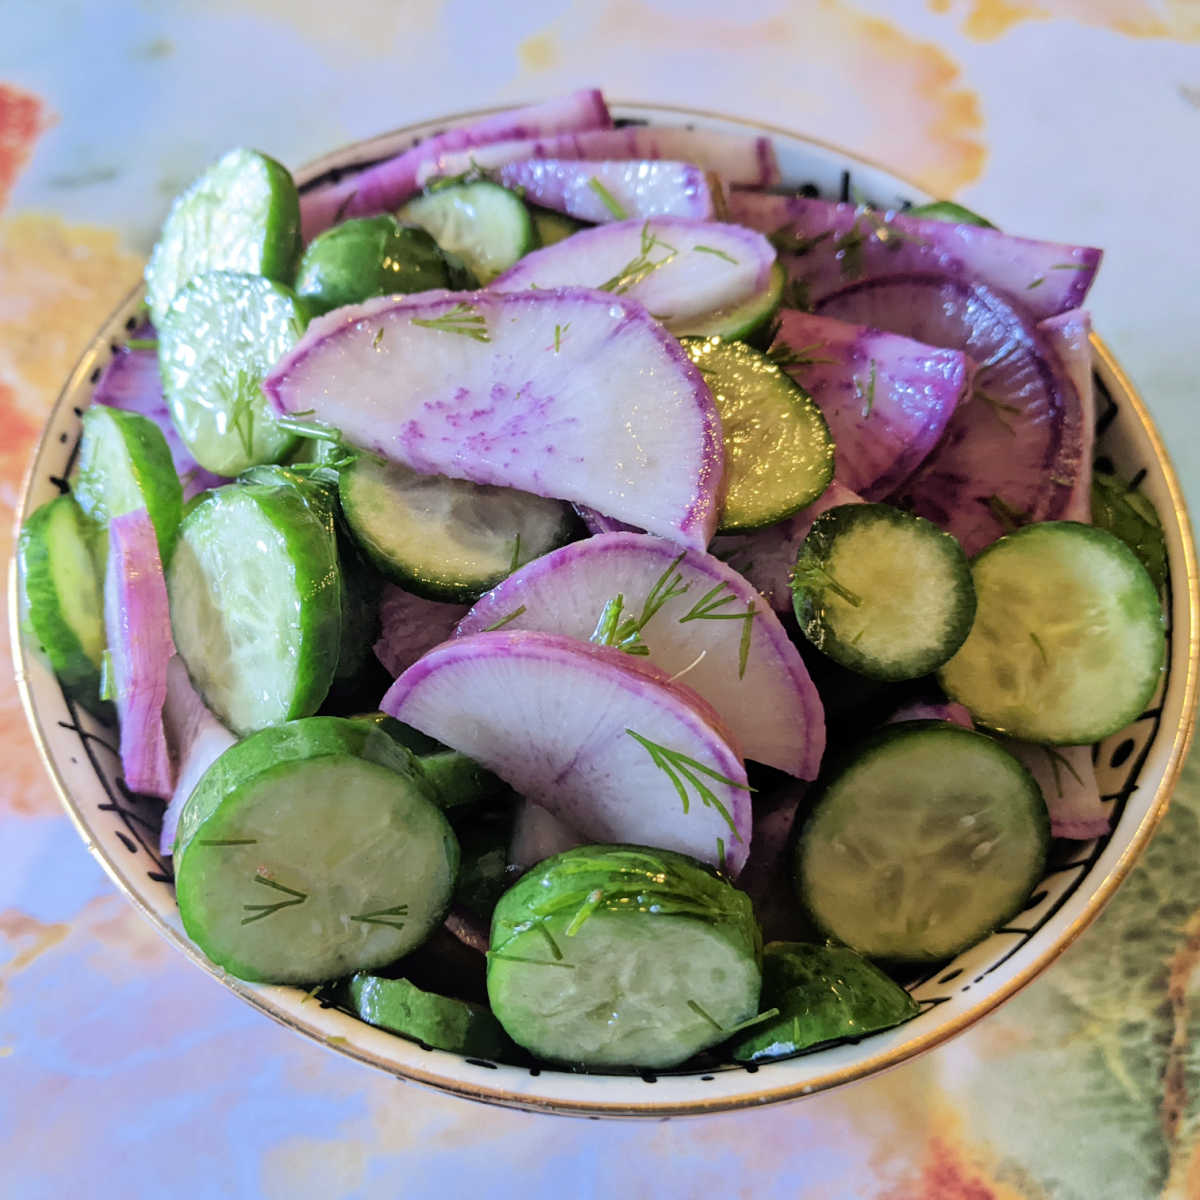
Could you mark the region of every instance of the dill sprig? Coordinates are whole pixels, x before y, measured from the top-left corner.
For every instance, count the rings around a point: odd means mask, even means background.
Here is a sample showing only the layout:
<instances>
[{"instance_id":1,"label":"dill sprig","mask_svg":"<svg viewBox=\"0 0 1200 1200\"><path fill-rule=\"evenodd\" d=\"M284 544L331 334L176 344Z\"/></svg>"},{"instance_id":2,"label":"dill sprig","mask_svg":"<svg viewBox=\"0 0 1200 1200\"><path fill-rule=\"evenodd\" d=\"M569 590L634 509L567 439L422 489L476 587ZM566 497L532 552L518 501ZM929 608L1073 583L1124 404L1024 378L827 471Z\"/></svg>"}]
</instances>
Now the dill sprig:
<instances>
[{"instance_id":1,"label":"dill sprig","mask_svg":"<svg viewBox=\"0 0 1200 1200\"><path fill-rule=\"evenodd\" d=\"M793 590L831 591L856 608L862 605L862 598L839 581L822 561L808 548L802 548L798 556L796 564L790 573L790 579Z\"/></svg>"},{"instance_id":2,"label":"dill sprig","mask_svg":"<svg viewBox=\"0 0 1200 1200\"><path fill-rule=\"evenodd\" d=\"M625 615L623 594L619 594L605 604L590 640L598 644L613 646L630 654L644 655L650 653L640 637L644 628L667 602L688 592L690 585L684 583L677 568L687 552L681 552L667 567L648 591L638 616Z\"/></svg>"},{"instance_id":3,"label":"dill sprig","mask_svg":"<svg viewBox=\"0 0 1200 1200\"><path fill-rule=\"evenodd\" d=\"M1047 755L1053 775L1057 796L1062 797L1064 793L1060 773L1060 767L1065 768L1081 787L1084 781L1068 759L1059 751L1049 746L1040 747Z\"/></svg>"},{"instance_id":4,"label":"dill sprig","mask_svg":"<svg viewBox=\"0 0 1200 1200\"><path fill-rule=\"evenodd\" d=\"M827 343L816 342L796 349L785 342L775 342L766 353L767 358L782 369L792 366L804 366L822 364L837 364L837 359L814 357L811 352L825 348Z\"/></svg>"},{"instance_id":5,"label":"dill sprig","mask_svg":"<svg viewBox=\"0 0 1200 1200\"><path fill-rule=\"evenodd\" d=\"M624 294L645 279L656 270L670 262L678 255L678 250L661 239L650 230L650 222L648 221L642 226L639 253L632 259L615 275L599 286L598 290L608 291L617 294ZM669 252L662 258L655 260L649 256L659 247Z\"/></svg>"},{"instance_id":6,"label":"dill sprig","mask_svg":"<svg viewBox=\"0 0 1200 1200\"><path fill-rule=\"evenodd\" d=\"M981 500L988 508L991 513L1007 532L1012 532L1024 525L1028 524L1031 518L1029 514L1013 506L995 493Z\"/></svg>"},{"instance_id":7,"label":"dill sprig","mask_svg":"<svg viewBox=\"0 0 1200 1200\"><path fill-rule=\"evenodd\" d=\"M738 265L739 260L722 250L703 244L697 244L692 247L694 252L704 253L718 257L733 265Z\"/></svg>"},{"instance_id":8,"label":"dill sprig","mask_svg":"<svg viewBox=\"0 0 1200 1200\"><path fill-rule=\"evenodd\" d=\"M408 909L407 904L402 903L388 908L351 916L350 920L367 924L384 925L401 931L407 923Z\"/></svg>"},{"instance_id":9,"label":"dill sprig","mask_svg":"<svg viewBox=\"0 0 1200 1200\"><path fill-rule=\"evenodd\" d=\"M864 419L868 418L873 410L875 399L877 376L877 365L873 358L870 362L869 382L864 390L857 376L854 377L856 396L863 405L861 414Z\"/></svg>"},{"instance_id":10,"label":"dill sprig","mask_svg":"<svg viewBox=\"0 0 1200 1200\"><path fill-rule=\"evenodd\" d=\"M491 342L484 316L472 304L461 302L440 317L426 319L412 318L410 324L467 337L478 342L484 343Z\"/></svg>"},{"instance_id":11,"label":"dill sprig","mask_svg":"<svg viewBox=\"0 0 1200 1200\"><path fill-rule=\"evenodd\" d=\"M521 605L498 620L485 628L482 632L490 632L499 630L512 621L524 614L527 606Z\"/></svg>"},{"instance_id":12,"label":"dill sprig","mask_svg":"<svg viewBox=\"0 0 1200 1200\"><path fill-rule=\"evenodd\" d=\"M243 904L243 910L252 915L242 918L241 925L247 925L287 908L304 903L308 898L308 894L291 888L261 875L253 875L253 882L285 894L290 898L274 903L254 904Z\"/></svg>"},{"instance_id":13,"label":"dill sprig","mask_svg":"<svg viewBox=\"0 0 1200 1200\"><path fill-rule=\"evenodd\" d=\"M629 214L619 202L597 177L593 176L588 181L588 188L595 193L605 207L615 220L620 221L628 219Z\"/></svg>"}]
</instances>

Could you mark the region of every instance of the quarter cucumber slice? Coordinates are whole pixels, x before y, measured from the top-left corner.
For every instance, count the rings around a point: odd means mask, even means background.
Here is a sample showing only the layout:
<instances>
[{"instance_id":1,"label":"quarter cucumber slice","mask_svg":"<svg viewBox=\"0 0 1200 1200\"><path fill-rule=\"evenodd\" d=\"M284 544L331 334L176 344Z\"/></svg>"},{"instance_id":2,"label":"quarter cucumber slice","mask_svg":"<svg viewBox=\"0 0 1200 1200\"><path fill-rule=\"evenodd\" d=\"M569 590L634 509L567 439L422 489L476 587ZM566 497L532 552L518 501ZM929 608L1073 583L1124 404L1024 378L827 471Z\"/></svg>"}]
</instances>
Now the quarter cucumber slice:
<instances>
[{"instance_id":1,"label":"quarter cucumber slice","mask_svg":"<svg viewBox=\"0 0 1200 1200\"><path fill-rule=\"evenodd\" d=\"M669 851L630 846L583 846L542 861L501 898L494 913L487 983L492 1010L513 1040L547 1060L591 1067L669 1068L727 1037L740 1024L756 1014L759 994L761 941L749 898L690 858Z\"/></svg>"},{"instance_id":2,"label":"quarter cucumber slice","mask_svg":"<svg viewBox=\"0 0 1200 1200\"><path fill-rule=\"evenodd\" d=\"M821 931L867 957L900 962L939 961L972 946L1019 911L1043 873L1050 834L1046 806L1035 780L1021 763L987 736L943 721L893 724L867 739L852 760L825 784L797 841L795 864L798 893Z\"/></svg>"},{"instance_id":3,"label":"quarter cucumber slice","mask_svg":"<svg viewBox=\"0 0 1200 1200\"><path fill-rule=\"evenodd\" d=\"M147 301L153 323L158 327L177 293L195 276L217 268L260 275L284 283L290 283L301 245L298 193L289 172L280 163L256 151L241 148L232 150L202 174L174 202L146 268Z\"/></svg>"},{"instance_id":4,"label":"quarter cucumber slice","mask_svg":"<svg viewBox=\"0 0 1200 1200\"><path fill-rule=\"evenodd\" d=\"M969 637L938 676L950 696L966 706L978 722L1025 741L1070 745L1092 743L1126 726L1143 711L1160 682L1165 656L1164 618L1154 583L1137 557L1119 538L1099 528L1069 521L1030 525L997 541L979 553L971 564L979 610Z\"/></svg>"},{"instance_id":5,"label":"quarter cucumber slice","mask_svg":"<svg viewBox=\"0 0 1200 1200\"><path fill-rule=\"evenodd\" d=\"M166 575L174 640L197 690L222 722L239 734L313 713L326 695L338 663L341 628L341 581L334 532L293 486L249 483L229 485L206 493L181 524L179 541Z\"/></svg>"},{"instance_id":6,"label":"quarter cucumber slice","mask_svg":"<svg viewBox=\"0 0 1200 1200\"><path fill-rule=\"evenodd\" d=\"M101 583L90 548L91 532L87 521L72 495L62 495L40 506L26 520L19 533L17 551L20 624L25 641L44 657L68 694L100 718L112 716L111 706L100 700L101 666L105 643Z\"/></svg>"},{"instance_id":7,"label":"quarter cucumber slice","mask_svg":"<svg viewBox=\"0 0 1200 1200\"><path fill-rule=\"evenodd\" d=\"M858 673L882 680L912 679L931 672L951 657L967 637L975 615L975 596L969 563L956 539L927 520L883 504L855 504L832 507L818 517L802 545L792 577L795 617L810 642L838 663Z\"/></svg>"},{"instance_id":8,"label":"quarter cucumber slice","mask_svg":"<svg viewBox=\"0 0 1200 1200\"><path fill-rule=\"evenodd\" d=\"M767 1061L791 1055L832 1040L854 1038L894 1026L917 1015L919 1007L909 994L877 967L846 947L775 941L764 948L761 1009L777 1008L780 1014L752 1027L731 1047L731 1057L739 1061Z\"/></svg>"},{"instance_id":9,"label":"quarter cucumber slice","mask_svg":"<svg viewBox=\"0 0 1200 1200\"><path fill-rule=\"evenodd\" d=\"M165 397L177 429L201 467L230 477L255 464L277 461L289 451L295 439L281 428L259 385L272 366L303 335L308 315L301 301L286 287L259 276L214 270L187 283L158 323L158 353Z\"/></svg>"},{"instance_id":10,"label":"quarter cucumber slice","mask_svg":"<svg viewBox=\"0 0 1200 1200\"><path fill-rule=\"evenodd\" d=\"M377 568L389 579L417 595L433 600L470 603L522 565L569 541L575 528L570 508L561 502L515 490L417 473L408 468L363 454L340 472L339 489L344 513L354 537Z\"/></svg>"},{"instance_id":11,"label":"quarter cucumber slice","mask_svg":"<svg viewBox=\"0 0 1200 1200\"><path fill-rule=\"evenodd\" d=\"M358 972L349 981L349 994L354 1011L364 1021L436 1048L463 1055L490 1059L505 1057L511 1050L511 1043L492 1013L482 1005L424 991L406 979L389 979Z\"/></svg>"},{"instance_id":12,"label":"quarter cucumber slice","mask_svg":"<svg viewBox=\"0 0 1200 1200\"><path fill-rule=\"evenodd\" d=\"M458 256L481 284L485 285L538 245L537 236L528 208L517 194L491 181L477 181L436 186L405 204L397 215L401 222L417 225L430 233L442 249Z\"/></svg>"},{"instance_id":13,"label":"quarter cucumber slice","mask_svg":"<svg viewBox=\"0 0 1200 1200\"><path fill-rule=\"evenodd\" d=\"M707 339L683 338L682 345L707 382L721 418L726 454L726 493L718 533L742 532L777 523L813 501L827 488L834 471L834 448L825 419L816 404L789 376L763 354L741 342Z\"/></svg>"},{"instance_id":14,"label":"quarter cucumber slice","mask_svg":"<svg viewBox=\"0 0 1200 1200\"><path fill-rule=\"evenodd\" d=\"M410 756L387 735L360 722L313 717L264 730L225 751L201 777L181 814L174 855L178 903L186 932L213 961L240 978L264 982L311 983L390 963L421 943L440 922L448 906L458 863L458 848L453 832L426 792Z\"/></svg>"},{"instance_id":15,"label":"quarter cucumber slice","mask_svg":"<svg viewBox=\"0 0 1200 1200\"><path fill-rule=\"evenodd\" d=\"M182 514L182 488L163 431L148 417L96 404L83 413L77 478L72 488L81 509L103 531L111 518L145 507L155 528L160 560L169 563ZM96 544L106 546L106 538L97 538Z\"/></svg>"}]
</instances>

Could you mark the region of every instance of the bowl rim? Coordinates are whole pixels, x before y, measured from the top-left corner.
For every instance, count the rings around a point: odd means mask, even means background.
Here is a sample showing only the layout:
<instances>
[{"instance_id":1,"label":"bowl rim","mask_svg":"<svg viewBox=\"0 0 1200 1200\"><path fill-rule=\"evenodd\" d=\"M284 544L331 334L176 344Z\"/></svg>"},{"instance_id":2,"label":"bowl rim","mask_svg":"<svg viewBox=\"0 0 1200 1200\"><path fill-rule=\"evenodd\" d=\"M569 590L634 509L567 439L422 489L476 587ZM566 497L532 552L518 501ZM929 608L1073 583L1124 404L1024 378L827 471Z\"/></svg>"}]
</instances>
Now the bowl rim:
<instances>
[{"instance_id":1,"label":"bowl rim","mask_svg":"<svg viewBox=\"0 0 1200 1200\"><path fill-rule=\"evenodd\" d=\"M1200 679L1200 577L1191 523L1179 480L1163 439L1137 389L1100 336L1092 332L1093 367L1130 405L1150 444L1162 474L1180 536L1186 629L1186 669L1182 685L1182 719L1174 730L1162 776L1144 816L1113 866L1091 891L1084 908L1056 940L1024 968L954 1018L890 1050L866 1056L809 1080L683 1102L578 1099L542 1096L479 1085L395 1061L329 1034L277 1006L266 992L233 977L207 959L176 926L141 896L115 861L96 842L53 757L32 697L18 611L16 546L35 480L35 469L51 436L48 417L25 469L14 513L13 544L7 579L9 630L18 695L37 750L61 802L87 849L113 883L158 932L197 965L259 1011L289 1029L389 1075L450 1095L527 1111L591 1117L665 1117L709 1114L782 1102L822 1092L907 1062L955 1037L1008 1000L1052 964L1094 920L1128 874L1162 820L1184 764L1195 730ZM307 162L294 173L301 191L328 172L362 169L383 155L399 153L402 140L510 110L518 105L507 103L417 121L343 146ZM612 100L609 109L656 113L685 121L716 122L801 143L884 174L924 197L926 190L891 168L829 142L771 123L700 109L653 102ZM143 293L141 282L124 297L89 340L49 412L53 414L80 385L99 338Z\"/></svg>"}]
</instances>

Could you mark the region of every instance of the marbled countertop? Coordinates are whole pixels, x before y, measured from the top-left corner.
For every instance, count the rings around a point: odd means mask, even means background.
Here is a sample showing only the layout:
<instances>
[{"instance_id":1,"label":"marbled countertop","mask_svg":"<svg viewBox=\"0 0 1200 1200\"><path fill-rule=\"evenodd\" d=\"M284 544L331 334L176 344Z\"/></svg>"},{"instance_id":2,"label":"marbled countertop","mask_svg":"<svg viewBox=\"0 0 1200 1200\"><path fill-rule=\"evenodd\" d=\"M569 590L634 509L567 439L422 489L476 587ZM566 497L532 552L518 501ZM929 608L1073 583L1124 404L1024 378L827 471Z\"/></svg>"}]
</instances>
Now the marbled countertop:
<instances>
[{"instance_id":1,"label":"marbled countertop","mask_svg":"<svg viewBox=\"0 0 1200 1200\"><path fill-rule=\"evenodd\" d=\"M1158 419L1193 505L1200 500L1200 439L1194 431L1198 245L1190 220L1200 188L1200 13L1195 0L756 0L532 0L506 5L458 0L342 0L329 7L283 0L46 0L0 6L0 554L9 557L11 515L38 428L80 349L134 281L171 196L231 143L255 144L293 166L342 143L428 116L597 84L613 97L677 103L771 121L849 148L1024 233L1106 247L1106 261L1088 307ZM397 1083L277 1027L189 965L115 892L60 810L28 736L11 683L0 691L0 1191L8 1196L363 1197L367 1196L624 1197L727 1195L834 1200L1129 1200L1200 1197L1200 764L1193 757L1157 837L1110 907L1066 955L1019 996L955 1041L885 1076L785 1107L661 1124L590 1123L489 1109ZM12 677L5 644L0 677Z\"/></svg>"}]
</instances>

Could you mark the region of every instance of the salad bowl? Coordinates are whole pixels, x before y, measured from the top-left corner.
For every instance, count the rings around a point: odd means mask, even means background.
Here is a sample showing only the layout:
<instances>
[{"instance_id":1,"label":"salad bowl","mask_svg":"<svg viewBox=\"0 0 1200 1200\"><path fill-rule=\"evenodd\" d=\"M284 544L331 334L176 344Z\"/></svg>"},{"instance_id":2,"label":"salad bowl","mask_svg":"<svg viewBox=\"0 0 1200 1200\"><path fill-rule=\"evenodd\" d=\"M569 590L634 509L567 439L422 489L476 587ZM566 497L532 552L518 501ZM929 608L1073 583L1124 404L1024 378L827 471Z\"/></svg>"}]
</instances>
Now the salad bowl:
<instances>
[{"instance_id":1,"label":"salad bowl","mask_svg":"<svg viewBox=\"0 0 1200 1200\"><path fill-rule=\"evenodd\" d=\"M1096 776L1112 819L1112 832L1092 841L1055 841L1043 878L1021 913L978 945L907 982L921 1011L912 1021L864 1040L841 1042L775 1063L615 1075L507 1065L450 1054L381 1031L295 987L247 984L214 967L185 936L176 906L170 863L158 853L161 804L126 790L112 732L66 696L48 667L25 651L18 634L15 566L9 568L9 608L18 686L34 738L64 806L93 855L116 884L169 941L248 1003L290 1028L376 1069L459 1096L534 1111L625 1117L697 1114L788 1100L828 1089L901 1063L966 1029L1028 983L1082 933L1133 866L1163 815L1189 745L1196 707L1200 637L1200 586L1187 512L1168 454L1142 401L1103 341L1092 336L1097 405L1097 455L1135 482L1159 513L1167 549L1167 662L1159 692L1133 724L1097 745ZM811 138L708 113L646 104L614 104L614 117L768 136L773 141L785 184L828 199L861 198L889 210L932 198L888 171ZM97 334L67 382L47 422L24 488L19 521L64 488L77 453L82 413L103 367L137 326L143 290L132 293ZM301 191L344 178L435 132L486 115L475 111L415 125L341 149L296 172Z\"/></svg>"}]
</instances>

